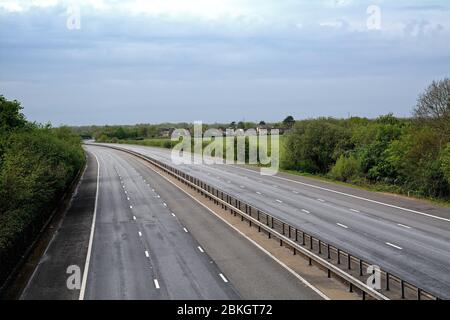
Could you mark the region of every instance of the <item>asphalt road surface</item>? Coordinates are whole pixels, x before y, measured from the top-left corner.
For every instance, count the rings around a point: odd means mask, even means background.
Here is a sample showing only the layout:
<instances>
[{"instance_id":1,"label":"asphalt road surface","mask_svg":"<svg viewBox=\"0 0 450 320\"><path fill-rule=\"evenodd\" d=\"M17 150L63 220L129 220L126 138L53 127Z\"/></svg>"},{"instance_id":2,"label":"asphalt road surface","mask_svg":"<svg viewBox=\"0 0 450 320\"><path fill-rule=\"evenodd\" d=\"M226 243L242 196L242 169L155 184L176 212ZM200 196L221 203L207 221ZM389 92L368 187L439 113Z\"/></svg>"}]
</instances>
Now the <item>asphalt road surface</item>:
<instances>
[{"instance_id":1,"label":"asphalt road surface","mask_svg":"<svg viewBox=\"0 0 450 320\"><path fill-rule=\"evenodd\" d=\"M89 155L88 179L92 181L94 173L93 159L98 160L99 167L98 184L98 197L92 238L90 238L92 218L83 220L83 228L71 229L71 224L64 225L56 234L24 292L21 299L77 299L81 290L69 291L65 285L67 264L81 264L87 275L81 289L83 299L323 299L313 288L304 284L269 256L156 173L138 159L123 152L101 147L86 146ZM74 232L82 234L84 251L77 246L74 252ZM77 196L71 205L77 207ZM84 193L82 183L80 192ZM92 239L89 245L87 239Z\"/></svg>"},{"instance_id":2,"label":"asphalt road surface","mask_svg":"<svg viewBox=\"0 0 450 320\"><path fill-rule=\"evenodd\" d=\"M306 178L283 174L275 176L261 176L257 170L237 165L203 165L182 164L178 168L283 220L381 267L390 272L443 298L450 298L450 210L431 205L424 202L356 189ZM172 151L165 149L121 144L116 146L129 149L173 165L170 155Z\"/></svg>"}]
</instances>

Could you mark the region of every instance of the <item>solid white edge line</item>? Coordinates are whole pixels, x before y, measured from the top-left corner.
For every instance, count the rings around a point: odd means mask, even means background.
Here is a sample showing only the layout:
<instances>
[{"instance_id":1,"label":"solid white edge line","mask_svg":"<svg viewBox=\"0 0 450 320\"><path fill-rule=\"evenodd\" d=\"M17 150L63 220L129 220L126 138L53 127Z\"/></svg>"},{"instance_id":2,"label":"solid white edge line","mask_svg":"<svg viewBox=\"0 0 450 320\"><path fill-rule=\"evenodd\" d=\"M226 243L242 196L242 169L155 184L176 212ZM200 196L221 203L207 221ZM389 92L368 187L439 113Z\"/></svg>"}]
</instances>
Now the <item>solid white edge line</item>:
<instances>
[{"instance_id":1,"label":"solid white edge line","mask_svg":"<svg viewBox=\"0 0 450 320\"><path fill-rule=\"evenodd\" d=\"M283 203L281 200L277 199L276 198L276 202L281 203Z\"/></svg>"},{"instance_id":2,"label":"solid white edge line","mask_svg":"<svg viewBox=\"0 0 450 320\"><path fill-rule=\"evenodd\" d=\"M148 259L149 257L149 253L146 249L145 251L145 254Z\"/></svg>"},{"instance_id":3,"label":"solid white edge line","mask_svg":"<svg viewBox=\"0 0 450 320\"><path fill-rule=\"evenodd\" d=\"M393 244L389 242L386 242L385 244L394 248L399 249L397 250L402 250L403 248Z\"/></svg>"},{"instance_id":4,"label":"solid white edge line","mask_svg":"<svg viewBox=\"0 0 450 320\"><path fill-rule=\"evenodd\" d=\"M433 215L418 211L386 203L354 195L322 187L290 179L274 175L275 178L295 183L303 185L322 190L334 193L365 201L397 209L413 213L444 221L450 222L450 219L445 218ZM257 172L246 168L238 167L238 168L252 172L256 174L260 174Z\"/></svg>"},{"instance_id":5,"label":"solid white edge line","mask_svg":"<svg viewBox=\"0 0 450 320\"><path fill-rule=\"evenodd\" d=\"M398 223L397 225L404 228L409 229L411 229L411 227L403 224Z\"/></svg>"},{"instance_id":6,"label":"solid white edge line","mask_svg":"<svg viewBox=\"0 0 450 320\"><path fill-rule=\"evenodd\" d=\"M360 213L360 211L355 209L351 209L349 210L356 213Z\"/></svg>"},{"instance_id":7,"label":"solid white edge line","mask_svg":"<svg viewBox=\"0 0 450 320\"><path fill-rule=\"evenodd\" d=\"M308 214L311 212L305 209L302 209L301 211Z\"/></svg>"},{"instance_id":8,"label":"solid white edge line","mask_svg":"<svg viewBox=\"0 0 450 320\"><path fill-rule=\"evenodd\" d=\"M187 233L188 233L188 230L185 228L182 229Z\"/></svg>"},{"instance_id":9,"label":"solid white edge line","mask_svg":"<svg viewBox=\"0 0 450 320\"><path fill-rule=\"evenodd\" d=\"M256 242L223 218L201 202L164 176L160 173L149 166L148 167L152 170L184 193L213 214L219 219L240 235L266 254L290 273L306 286L308 287L321 297L326 300L331 300L330 298L317 288L313 286L310 282L305 279L293 270Z\"/></svg>"},{"instance_id":10,"label":"solid white edge line","mask_svg":"<svg viewBox=\"0 0 450 320\"><path fill-rule=\"evenodd\" d=\"M200 252L204 253L204 251L202 247L200 246L198 246L198 248Z\"/></svg>"},{"instance_id":11,"label":"solid white edge line","mask_svg":"<svg viewBox=\"0 0 450 320\"><path fill-rule=\"evenodd\" d=\"M157 279L152 280L154 281L154 284L156 289L160 289L159 283Z\"/></svg>"},{"instance_id":12,"label":"solid white edge line","mask_svg":"<svg viewBox=\"0 0 450 320\"><path fill-rule=\"evenodd\" d=\"M142 234L139 230L138 234L141 238L142 236Z\"/></svg>"},{"instance_id":13,"label":"solid white edge line","mask_svg":"<svg viewBox=\"0 0 450 320\"><path fill-rule=\"evenodd\" d=\"M99 182L100 170L100 165L99 161L97 157L94 153L92 153L96 159L98 168L97 169L97 178L96 195L95 200L94 211L92 220L90 236L86 258L85 265L83 272L82 285L81 283L80 291L79 300L84 300L85 291L86 287L87 279L89 268L91 254L94 235L96 219L98 203L99 186L100 180Z\"/></svg>"},{"instance_id":14,"label":"solid white edge line","mask_svg":"<svg viewBox=\"0 0 450 320\"><path fill-rule=\"evenodd\" d=\"M228 283L228 281L226 277L221 273L219 275L225 283Z\"/></svg>"}]
</instances>

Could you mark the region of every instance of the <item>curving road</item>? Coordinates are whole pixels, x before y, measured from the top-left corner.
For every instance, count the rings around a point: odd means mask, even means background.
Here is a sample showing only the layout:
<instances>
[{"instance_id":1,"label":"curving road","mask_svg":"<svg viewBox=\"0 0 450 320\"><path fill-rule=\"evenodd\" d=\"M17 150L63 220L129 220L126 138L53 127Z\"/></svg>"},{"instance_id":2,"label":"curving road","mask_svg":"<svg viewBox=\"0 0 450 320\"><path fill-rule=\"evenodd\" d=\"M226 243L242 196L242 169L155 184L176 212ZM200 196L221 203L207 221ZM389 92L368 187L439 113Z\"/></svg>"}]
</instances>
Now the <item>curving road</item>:
<instances>
[{"instance_id":1,"label":"curving road","mask_svg":"<svg viewBox=\"0 0 450 320\"><path fill-rule=\"evenodd\" d=\"M86 146L89 166L62 226L47 249L23 294L22 299L85 299L318 299L325 298L313 288L301 282L274 260L159 175L138 159L123 152L104 147ZM66 267L73 264L83 265L85 277L80 290L71 291L66 288ZM93 180L97 179L98 185L97 205L77 212L78 206L86 201L85 188L89 188L92 202ZM70 221L82 212L84 219L75 225ZM85 218L90 211L90 219Z\"/></svg>"},{"instance_id":2,"label":"curving road","mask_svg":"<svg viewBox=\"0 0 450 320\"><path fill-rule=\"evenodd\" d=\"M283 220L369 261L443 298L450 298L450 222L450 210L430 205L426 203L409 199L365 191L306 178L283 174L275 176L261 176L255 169L233 165L189 165L183 164L178 167L187 173L205 181ZM170 150L132 145L116 145L171 164Z\"/></svg>"}]
</instances>

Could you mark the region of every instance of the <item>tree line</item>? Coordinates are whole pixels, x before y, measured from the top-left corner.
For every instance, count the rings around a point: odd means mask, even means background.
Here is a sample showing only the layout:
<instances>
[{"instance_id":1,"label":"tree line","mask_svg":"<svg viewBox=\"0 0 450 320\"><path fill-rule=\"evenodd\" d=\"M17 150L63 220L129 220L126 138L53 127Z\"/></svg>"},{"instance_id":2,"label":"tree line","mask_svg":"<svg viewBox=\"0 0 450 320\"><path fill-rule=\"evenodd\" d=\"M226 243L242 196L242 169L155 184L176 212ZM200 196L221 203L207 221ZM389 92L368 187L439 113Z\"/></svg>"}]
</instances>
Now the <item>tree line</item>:
<instances>
[{"instance_id":1,"label":"tree line","mask_svg":"<svg viewBox=\"0 0 450 320\"><path fill-rule=\"evenodd\" d=\"M289 129L281 141L281 169L296 171L323 176L336 180L366 186L373 186L381 190L449 200L450 178L450 79L446 78L432 83L418 98L411 118L398 118L390 114L373 119L354 117L347 119L324 118L296 120L291 115L278 123L233 122L229 124L214 124L204 125L204 130L211 128L239 128L246 129L260 126ZM161 128L191 128L192 124L182 123L174 124L123 126L84 127L100 142L134 143L144 145L171 148L177 143L168 139L161 139L158 133Z\"/></svg>"},{"instance_id":2,"label":"tree line","mask_svg":"<svg viewBox=\"0 0 450 320\"><path fill-rule=\"evenodd\" d=\"M34 240L69 185L86 161L81 145L81 138L66 127L53 128L49 125L44 125L28 122L22 113L22 107L18 101L9 101L0 94L0 262L0 286L29 246Z\"/></svg>"},{"instance_id":3,"label":"tree line","mask_svg":"<svg viewBox=\"0 0 450 320\"><path fill-rule=\"evenodd\" d=\"M411 192L418 195L449 200L450 182L450 78L434 82L419 97L411 119L400 119L388 114L373 120L362 118L339 119L327 118L299 121L295 123L285 142L285 152L282 159L282 168L327 176L333 179L364 185L369 184L378 186L382 189L403 193Z\"/></svg>"}]
</instances>

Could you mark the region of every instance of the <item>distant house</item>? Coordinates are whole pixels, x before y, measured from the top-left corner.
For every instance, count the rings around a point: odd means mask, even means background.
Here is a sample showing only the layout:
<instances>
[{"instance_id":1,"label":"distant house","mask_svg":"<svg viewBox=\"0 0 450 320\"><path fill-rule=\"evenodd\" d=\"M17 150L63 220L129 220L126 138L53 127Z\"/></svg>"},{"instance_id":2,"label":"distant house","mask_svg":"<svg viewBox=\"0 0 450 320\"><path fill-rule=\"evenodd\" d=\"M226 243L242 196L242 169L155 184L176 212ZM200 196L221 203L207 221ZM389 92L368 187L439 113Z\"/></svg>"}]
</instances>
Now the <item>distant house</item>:
<instances>
[{"instance_id":1,"label":"distant house","mask_svg":"<svg viewBox=\"0 0 450 320\"><path fill-rule=\"evenodd\" d=\"M159 131L159 136L165 138L171 137L172 134L175 129L176 128L161 128Z\"/></svg>"}]
</instances>

